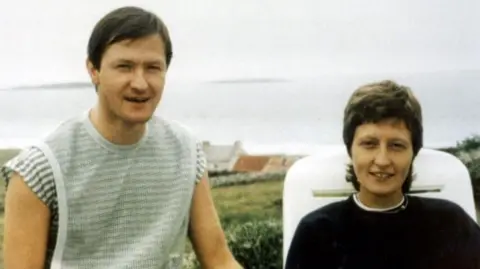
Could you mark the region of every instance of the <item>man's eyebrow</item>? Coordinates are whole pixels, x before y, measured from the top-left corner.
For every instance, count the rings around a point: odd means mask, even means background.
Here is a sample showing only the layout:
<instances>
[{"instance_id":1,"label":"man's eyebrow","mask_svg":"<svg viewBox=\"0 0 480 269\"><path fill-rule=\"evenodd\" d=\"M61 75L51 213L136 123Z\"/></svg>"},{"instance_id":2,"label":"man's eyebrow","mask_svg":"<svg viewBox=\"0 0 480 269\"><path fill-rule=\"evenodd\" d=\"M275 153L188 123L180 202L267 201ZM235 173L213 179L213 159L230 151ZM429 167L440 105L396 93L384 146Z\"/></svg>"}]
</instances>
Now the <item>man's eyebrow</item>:
<instances>
[{"instance_id":1,"label":"man's eyebrow","mask_svg":"<svg viewBox=\"0 0 480 269\"><path fill-rule=\"evenodd\" d=\"M117 63L134 63L134 61L127 59L122 58L118 59L112 62Z\"/></svg>"},{"instance_id":2,"label":"man's eyebrow","mask_svg":"<svg viewBox=\"0 0 480 269\"><path fill-rule=\"evenodd\" d=\"M159 65L164 66L165 64L165 62L161 60L152 60L150 61L146 61L145 64L152 65Z\"/></svg>"},{"instance_id":3,"label":"man's eyebrow","mask_svg":"<svg viewBox=\"0 0 480 269\"><path fill-rule=\"evenodd\" d=\"M161 65L165 65L165 62L162 60L147 60L149 61L145 61L144 64L150 64ZM116 63L135 63L135 61L129 59L123 58L121 58L114 61Z\"/></svg>"}]
</instances>

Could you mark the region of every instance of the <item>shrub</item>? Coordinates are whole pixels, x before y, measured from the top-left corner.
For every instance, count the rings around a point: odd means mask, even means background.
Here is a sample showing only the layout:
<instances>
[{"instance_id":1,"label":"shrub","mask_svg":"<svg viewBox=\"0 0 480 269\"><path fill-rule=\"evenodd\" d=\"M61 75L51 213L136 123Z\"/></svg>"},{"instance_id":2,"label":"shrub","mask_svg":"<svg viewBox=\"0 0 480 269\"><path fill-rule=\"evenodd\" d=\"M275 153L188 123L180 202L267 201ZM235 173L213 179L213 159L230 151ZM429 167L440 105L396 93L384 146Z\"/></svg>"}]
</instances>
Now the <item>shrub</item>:
<instances>
[{"instance_id":1,"label":"shrub","mask_svg":"<svg viewBox=\"0 0 480 269\"><path fill-rule=\"evenodd\" d=\"M282 268L282 260L283 234L281 221L267 220L269 221L253 221L240 225L232 226L227 234L227 238L230 247L235 257L244 268L259 269L265 269Z\"/></svg>"},{"instance_id":2,"label":"shrub","mask_svg":"<svg viewBox=\"0 0 480 269\"><path fill-rule=\"evenodd\" d=\"M457 146L456 147L460 150L466 151L475 150L480 148L480 135L475 134L459 142L457 142Z\"/></svg>"},{"instance_id":3,"label":"shrub","mask_svg":"<svg viewBox=\"0 0 480 269\"><path fill-rule=\"evenodd\" d=\"M480 201L480 159L476 159L468 162L464 162L469 172L471 178L473 190L476 202L479 203Z\"/></svg>"},{"instance_id":4,"label":"shrub","mask_svg":"<svg viewBox=\"0 0 480 269\"><path fill-rule=\"evenodd\" d=\"M211 177L226 176L238 174L240 172L232 171L225 170L221 171L208 171L208 176Z\"/></svg>"},{"instance_id":5,"label":"shrub","mask_svg":"<svg viewBox=\"0 0 480 269\"><path fill-rule=\"evenodd\" d=\"M229 175L210 177L210 183L213 188L220 187L242 185L255 183L260 182L268 181L283 180L287 172L283 171L281 172L276 172L262 173L264 172L256 173L240 173Z\"/></svg>"},{"instance_id":6,"label":"shrub","mask_svg":"<svg viewBox=\"0 0 480 269\"><path fill-rule=\"evenodd\" d=\"M463 140L456 143L456 147L442 148L438 150L441 150L447 152L456 156L464 163L468 170L470 175L473 190L476 203L480 204L480 158L478 158L478 154L470 154L480 149L480 135L473 135Z\"/></svg>"},{"instance_id":7,"label":"shrub","mask_svg":"<svg viewBox=\"0 0 480 269\"><path fill-rule=\"evenodd\" d=\"M282 264L283 234L281 221L277 220L269 220L265 221L252 221L240 224L229 226L226 230L226 236L230 249L237 260L244 268L255 269L265 269L282 268ZM194 253L188 253L184 260L184 268L201 268Z\"/></svg>"},{"instance_id":8,"label":"shrub","mask_svg":"<svg viewBox=\"0 0 480 269\"><path fill-rule=\"evenodd\" d=\"M445 148L439 148L438 150L454 155L458 157L459 153L459 152L458 148L454 147L447 147Z\"/></svg>"}]
</instances>

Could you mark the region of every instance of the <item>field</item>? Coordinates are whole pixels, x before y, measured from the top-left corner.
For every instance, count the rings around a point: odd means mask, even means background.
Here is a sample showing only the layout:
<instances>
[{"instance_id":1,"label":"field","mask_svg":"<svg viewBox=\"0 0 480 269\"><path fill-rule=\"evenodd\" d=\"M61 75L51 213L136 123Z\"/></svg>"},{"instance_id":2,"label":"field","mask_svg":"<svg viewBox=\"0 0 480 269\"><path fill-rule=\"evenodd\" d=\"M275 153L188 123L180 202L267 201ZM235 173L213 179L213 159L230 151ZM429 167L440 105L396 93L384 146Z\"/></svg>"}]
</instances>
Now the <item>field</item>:
<instances>
[{"instance_id":1,"label":"field","mask_svg":"<svg viewBox=\"0 0 480 269\"><path fill-rule=\"evenodd\" d=\"M281 199L283 188L283 181L271 181L269 182L260 182L252 184L235 186L221 187L212 189L215 203L220 216L224 224L237 223L242 223L251 220L259 220L276 219L280 220L282 211L281 203Z\"/></svg>"},{"instance_id":2,"label":"field","mask_svg":"<svg viewBox=\"0 0 480 269\"><path fill-rule=\"evenodd\" d=\"M5 162L17 154L20 151L17 149L1 149L0 152L0 165L4 164Z\"/></svg>"}]
</instances>

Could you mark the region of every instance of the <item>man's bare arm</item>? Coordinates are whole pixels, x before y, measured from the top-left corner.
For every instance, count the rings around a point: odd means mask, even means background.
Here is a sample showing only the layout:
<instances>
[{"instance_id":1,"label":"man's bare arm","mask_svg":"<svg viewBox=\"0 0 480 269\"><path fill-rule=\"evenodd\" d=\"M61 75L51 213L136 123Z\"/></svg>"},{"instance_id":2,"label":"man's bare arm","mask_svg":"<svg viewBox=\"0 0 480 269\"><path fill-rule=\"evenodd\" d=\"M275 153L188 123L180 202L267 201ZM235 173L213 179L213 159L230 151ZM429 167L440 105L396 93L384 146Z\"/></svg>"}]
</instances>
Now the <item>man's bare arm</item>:
<instances>
[{"instance_id":1,"label":"man's bare arm","mask_svg":"<svg viewBox=\"0 0 480 269\"><path fill-rule=\"evenodd\" d=\"M211 269L235 269L242 268L235 259L230 251L216 211L213 201L210 188L207 171L197 185L193 197L192 206L190 214L191 221L190 222L189 236L197 257L201 264L202 268Z\"/></svg>"},{"instance_id":2,"label":"man's bare arm","mask_svg":"<svg viewBox=\"0 0 480 269\"><path fill-rule=\"evenodd\" d=\"M50 220L50 210L32 191L26 184L19 174L14 173L11 178L6 194L5 199L4 232L4 241L3 245L4 265L4 269L43 269L45 258Z\"/></svg>"}]
</instances>

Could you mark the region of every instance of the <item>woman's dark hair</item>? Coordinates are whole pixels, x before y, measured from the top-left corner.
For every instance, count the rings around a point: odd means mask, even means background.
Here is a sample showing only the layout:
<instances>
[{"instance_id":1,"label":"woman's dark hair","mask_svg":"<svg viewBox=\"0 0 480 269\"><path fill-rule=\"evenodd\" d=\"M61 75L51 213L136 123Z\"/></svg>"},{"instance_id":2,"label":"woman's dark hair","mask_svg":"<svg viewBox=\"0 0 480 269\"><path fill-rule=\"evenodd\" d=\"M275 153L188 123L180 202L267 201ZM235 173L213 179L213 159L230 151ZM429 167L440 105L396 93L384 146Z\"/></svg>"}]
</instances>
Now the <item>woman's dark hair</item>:
<instances>
[{"instance_id":1,"label":"woman's dark hair","mask_svg":"<svg viewBox=\"0 0 480 269\"><path fill-rule=\"evenodd\" d=\"M356 128L360 125L367 123L375 123L389 119L398 119L405 123L411 134L411 138L414 156L415 157L423 146L423 136L422 113L421 106L409 87L398 84L390 80L383 81L367 84L360 87L354 92L348 101L344 111L343 128L343 141L351 158L351 149ZM351 182L358 192L360 186L354 171L352 163L347 166L347 181ZM401 190L405 193L409 191L413 180L412 171L412 166Z\"/></svg>"}]
</instances>

